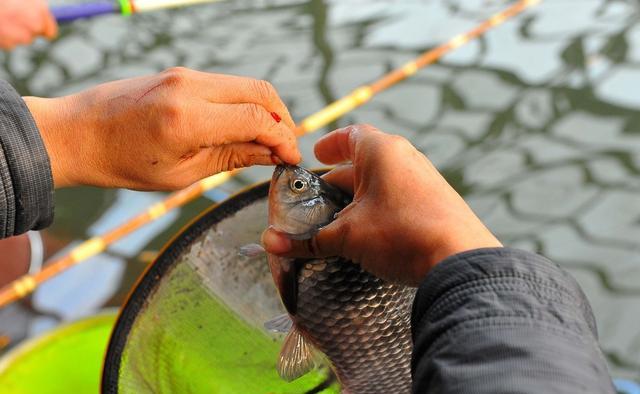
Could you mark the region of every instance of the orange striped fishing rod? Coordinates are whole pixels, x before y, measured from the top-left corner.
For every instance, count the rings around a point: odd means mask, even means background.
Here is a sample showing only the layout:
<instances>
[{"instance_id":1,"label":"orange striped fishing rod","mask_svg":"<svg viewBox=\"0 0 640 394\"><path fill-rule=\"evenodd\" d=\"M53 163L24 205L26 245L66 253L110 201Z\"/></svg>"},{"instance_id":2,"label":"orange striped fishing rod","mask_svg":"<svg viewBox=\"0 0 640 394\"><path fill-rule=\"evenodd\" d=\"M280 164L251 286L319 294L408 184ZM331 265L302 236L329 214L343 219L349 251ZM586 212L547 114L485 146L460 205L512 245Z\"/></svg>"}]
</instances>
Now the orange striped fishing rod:
<instances>
[{"instance_id":1,"label":"orange striped fishing rod","mask_svg":"<svg viewBox=\"0 0 640 394\"><path fill-rule=\"evenodd\" d=\"M169 195L166 200L153 205L141 214L103 235L92 238L77 246L68 254L47 265L42 271L21 277L0 290L0 308L33 292L40 284L88 258L103 252L109 245L173 209L189 202L202 195L204 192L220 185L237 174L239 170L222 173L204 179L182 190ZM445 43L426 52L416 59L393 71L371 84L362 86L316 113L304 119L296 129L296 135L312 132L331 123L345 114L366 103L376 94L415 74L418 70L433 63L448 53L476 38L498 25L540 2L542 0L520 0L508 8L494 15L470 31L454 37Z\"/></svg>"}]
</instances>

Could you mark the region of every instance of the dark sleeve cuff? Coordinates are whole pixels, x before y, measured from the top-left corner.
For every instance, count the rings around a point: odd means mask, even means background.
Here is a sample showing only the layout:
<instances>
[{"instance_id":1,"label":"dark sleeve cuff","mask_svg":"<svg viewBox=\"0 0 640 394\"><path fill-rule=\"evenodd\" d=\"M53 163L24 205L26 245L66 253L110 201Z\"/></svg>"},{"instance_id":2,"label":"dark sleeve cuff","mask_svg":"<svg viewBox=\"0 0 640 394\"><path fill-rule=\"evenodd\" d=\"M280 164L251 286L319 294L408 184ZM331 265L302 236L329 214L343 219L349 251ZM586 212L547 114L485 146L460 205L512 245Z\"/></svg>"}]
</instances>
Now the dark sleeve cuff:
<instances>
[{"instance_id":1,"label":"dark sleeve cuff","mask_svg":"<svg viewBox=\"0 0 640 394\"><path fill-rule=\"evenodd\" d=\"M413 307L412 328L414 347L412 366L415 392L445 393L464 392L472 387L474 393L538 392L577 393L612 393L613 389L604 358L597 342L597 331L594 317L586 297L573 277L549 260L536 254L509 248L489 248L470 251L449 257L435 267L419 288Z\"/></svg>"},{"instance_id":2,"label":"dark sleeve cuff","mask_svg":"<svg viewBox=\"0 0 640 394\"><path fill-rule=\"evenodd\" d=\"M35 122L22 98L7 82L0 80L0 239L20 234L33 229L40 229L50 225L53 219L53 181L49 158Z\"/></svg>"},{"instance_id":3,"label":"dark sleeve cuff","mask_svg":"<svg viewBox=\"0 0 640 394\"><path fill-rule=\"evenodd\" d=\"M509 248L489 248L469 251L452 256L439 263L429 274L420 287L413 308L412 322L414 330L424 327L419 322L426 318L430 321L438 321L445 320L449 310L464 302L465 298L482 291L488 291L495 294L510 294L500 301L500 314L510 314L546 320L597 338L597 331L593 314L584 294L575 279L554 263L539 255L521 250ZM495 304L489 303L480 308L469 310L459 317L464 320L493 313ZM577 312L570 321L559 321L560 317L565 315L563 308L570 308ZM542 317L536 314L544 311Z\"/></svg>"}]
</instances>

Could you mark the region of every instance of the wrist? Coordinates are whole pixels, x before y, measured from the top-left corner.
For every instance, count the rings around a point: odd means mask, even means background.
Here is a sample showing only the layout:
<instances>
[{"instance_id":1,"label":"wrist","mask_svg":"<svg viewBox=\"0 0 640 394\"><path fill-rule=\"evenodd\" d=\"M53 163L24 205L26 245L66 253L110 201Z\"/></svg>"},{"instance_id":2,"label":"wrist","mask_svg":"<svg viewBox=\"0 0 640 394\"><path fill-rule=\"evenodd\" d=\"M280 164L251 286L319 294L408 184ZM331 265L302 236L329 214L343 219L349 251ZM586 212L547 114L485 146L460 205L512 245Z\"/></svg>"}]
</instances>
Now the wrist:
<instances>
[{"instance_id":1,"label":"wrist","mask_svg":"<svg viewBox=\"0 0 640 394\"><path fill-rule=\"evenodd\" d=\"M75 186L83 183L84 164L82 159L85 155L82 148L84 144L79 138L78 133L87 131L87 121L78 112L75 108L73 99L69 97L55 98L23 97L25 102L35 121L49 157L55 188Z\"/></svg>"},{"instance_id":2,"label":"wrist","mask_svg":"<svg viewBox=\"0 0 640 394\"><path fill-rule=\"evenodd\" d=\"M439 242L438 246L432 250L429 263L430 269L451 256L477 249L494 248L499 248L503 247L502 243L487 229L482 224L482 228L472 229L467 228L449 232L447 233L457 235L454 237L447 237Z\"/></svg>"}]
</instances>

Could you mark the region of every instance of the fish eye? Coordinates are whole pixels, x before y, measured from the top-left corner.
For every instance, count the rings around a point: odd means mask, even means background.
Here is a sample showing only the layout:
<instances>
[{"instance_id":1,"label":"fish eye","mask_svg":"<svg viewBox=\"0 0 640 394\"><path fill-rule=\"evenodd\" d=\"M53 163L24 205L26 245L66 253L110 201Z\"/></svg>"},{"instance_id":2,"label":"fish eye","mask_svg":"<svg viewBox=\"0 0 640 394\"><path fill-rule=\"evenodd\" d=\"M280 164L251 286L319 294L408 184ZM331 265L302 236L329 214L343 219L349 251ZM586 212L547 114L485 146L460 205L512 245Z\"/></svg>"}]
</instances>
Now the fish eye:
<instances>
[{"instance_id":1,"label":"fish eye","mask_svg":"<svg viewBox=\"0 0 640 394\"><path fill-rule=\"evenodd\" d=\"M298 193L303 191L306 190L307 186L307 182L303 180L299 179L294 179L291 183L291 189L296 192L298 192Z\"/></svg>"}]
</instances>

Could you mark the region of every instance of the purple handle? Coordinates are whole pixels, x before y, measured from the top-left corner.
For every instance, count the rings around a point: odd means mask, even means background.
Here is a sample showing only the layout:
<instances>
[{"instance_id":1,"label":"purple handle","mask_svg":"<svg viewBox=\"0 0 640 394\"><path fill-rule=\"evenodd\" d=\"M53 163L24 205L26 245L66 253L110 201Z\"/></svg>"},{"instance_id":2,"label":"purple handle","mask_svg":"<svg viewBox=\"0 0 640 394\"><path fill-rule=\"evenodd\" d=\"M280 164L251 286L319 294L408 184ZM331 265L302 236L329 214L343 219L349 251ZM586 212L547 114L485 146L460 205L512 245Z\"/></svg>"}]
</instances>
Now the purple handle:
<instances>
[{"instance_id":1,"label":"purple handle","mask_svg":"<svg viewBox=\"0 0 640 394\"><path fill-rule=\"evenodd\" d=\"M118 13L120 12L119 7L116 2L106 1L101 1L92 3L52 7L51 11L58 23L64 23L73 21L78 19L92 17L98 15Z\"/></svg>"}]
</instances>

